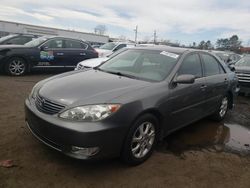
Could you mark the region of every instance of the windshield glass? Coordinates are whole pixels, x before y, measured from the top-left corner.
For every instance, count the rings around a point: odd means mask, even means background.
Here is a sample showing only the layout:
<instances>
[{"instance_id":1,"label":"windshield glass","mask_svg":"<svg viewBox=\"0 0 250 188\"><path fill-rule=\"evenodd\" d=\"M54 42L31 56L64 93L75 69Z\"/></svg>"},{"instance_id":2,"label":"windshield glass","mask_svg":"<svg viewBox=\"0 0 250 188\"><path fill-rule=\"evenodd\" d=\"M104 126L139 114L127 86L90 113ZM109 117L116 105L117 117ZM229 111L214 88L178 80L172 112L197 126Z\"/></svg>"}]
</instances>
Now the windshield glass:
<instances>
[{"instance_id":1,"label":"windshield glass","mask_svg":"<svg viewBox=\"0 0 250 188\"><path fill-rule=\"evenodd\" d=\"M116 45L117 44L110 42L112 43L107 43L99 47L99 49L112 50Z\"/></svg>"},{"instance_id":2,"label":"windshield glass","mask_svg":"<svg viewBox=\"0 0 250 188\"><path fill-rule=\"evenodd\" d=\"M44 42L49 38L46 37L40 37L38 38L33 40L25 44L24 45L28 47L34 47L38 46Z\"/></svg>"},{"instance_id":3,"label":"windshield glass","mask_svg":"<svg viewBox=\"0 0 250 188\"><path fill-rule=\"evenodd\" d=\"M224 53L215 53L219 58L220 56L220 59L224 61L228 60L229 56L228 54Z\"/></svg>"},{"instance_id":4,"label":"windshield glass","mask_svg":"<svg viewBox=\"0 0 250 188\"><path fill-rule=\"evenodd\" d=\"M238 66L250 66L250 56L246 57L244 57L238 61L235 65Z\"/></svg>"},{"instance_id":5,"label":"windshield glass","mask_svg":"<svg viewBox=\"0 0 250 188\"><path fill-rule=\"evenodd\" d=\"M17 35L8 35L0 38L0 42L4 42L4 41L16 36Z\"/></svg>"},{"instance_id":6,"label":"windshield glass","mask_svg":"<svg viewBox=\"0 0 250 188\"><path fill-rule=\"evenodd\" d=\"M179 55L168 52L157 51L147 50L126 50L106 62L106 63L99 67L100 70L111 73L115 73L122 76L123 75L134 78L139 79L150 81L161 81L165 79L169 74L176 63Z\"/></svg>"}]
</instances>

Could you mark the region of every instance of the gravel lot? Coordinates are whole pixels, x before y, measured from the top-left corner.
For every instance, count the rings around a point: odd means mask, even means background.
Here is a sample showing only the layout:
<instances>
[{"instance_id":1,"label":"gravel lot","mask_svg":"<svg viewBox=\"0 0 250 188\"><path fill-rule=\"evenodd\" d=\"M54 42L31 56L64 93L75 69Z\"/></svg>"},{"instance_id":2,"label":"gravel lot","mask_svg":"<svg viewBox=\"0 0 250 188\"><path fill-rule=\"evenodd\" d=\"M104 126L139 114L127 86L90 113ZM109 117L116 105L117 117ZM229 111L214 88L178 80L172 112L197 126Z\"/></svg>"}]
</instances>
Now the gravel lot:
<instances>
[{"instance_id":1,"label":"gravel lot","mask_svg":"<svg viewBox=\"0 0 250 188\"><path fill-rule=\"evenodd\" d=\"M0 187L23 187L27 188L42 187L108 187L178 187L182 188L195 187L228 187L250 187L250 159L249 154L250 150L249 146L250 142L250 98L241 96L237 98L235 110L229 113L225 121L221 123L216 123L210 120L202 120L183 129L167 137L158 147L156 151L150 159L142 165L134 167L129 167L121 163L118 159L114 159L92 162L81 161L72 159L50 149L42 144L33 137L26 126L24 120L24 100L28 95L33 85L40 80L51 76L51 74L44 74L34 75L35 74L16 78L17 77L0 76L0 161L11 159L15 166L11 168L0 167Z\"/></svg>"}]
</instances>

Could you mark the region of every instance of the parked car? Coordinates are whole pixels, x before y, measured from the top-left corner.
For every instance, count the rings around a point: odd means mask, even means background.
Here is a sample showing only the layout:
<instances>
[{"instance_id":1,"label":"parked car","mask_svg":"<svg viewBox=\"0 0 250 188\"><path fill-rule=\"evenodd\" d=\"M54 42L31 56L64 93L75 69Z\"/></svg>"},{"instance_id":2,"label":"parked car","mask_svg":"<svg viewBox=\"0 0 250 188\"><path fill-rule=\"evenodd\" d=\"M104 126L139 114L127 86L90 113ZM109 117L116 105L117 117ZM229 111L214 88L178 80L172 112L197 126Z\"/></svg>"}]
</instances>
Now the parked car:
<instances>
[{"instance_id":1,"label":"parked car","mask_svg":"<svg viewBox=\"0 0 250 188\"><path fill-rule=\"evenodd\" d=\"M122 52L128 50L126 49L130 49L126 47L126 48L119 49L119 50L105 57L94 58L92 59L88 59L78 63L75 69L76 70L85 70L99 66L101 64L111 58Z\"/></svg>"},{"instance_id":2,"label":"parked car","mask_svg":"<svg viewBox=\"0 0 250 188\"><path fill-rule=\"evenodd\" d=\"M112 54L114 52L122 48L126 47L131 48L131 47L135 47L136 45L135 43L119 42L110 42L108 43L107 43L103 45L98 48L94 49L98 52L100 58L101 57L105 57Z\"/></svg>"},{"instance_id":3,"label":"parked car","mask_svg":"<svg viewBox=\"0 0 250 188\"><path fill-rule=\"evenodd\" d=\"M23 75L28 72L34 69L61 68L65 68L74 69L79 62L86 59L94 58L98 57L98 53L86 42L81 40L69 38L61 37L41 37L22 45L4 45L0 46L0 70L3 70L10 75L17 76Z\"/></svg>"},{"instance_id":4,"label":"parked car","mask_svg":"<svg viewBox=\"0 0 250 188\"><path fill-rule=\"evenodd\" d=\"M210 51L216 55L223 61L227 64L235 64L240 58L241 60L241 56L240 55L233 52L223 51Z\"/></svg>"},{"instance_id":5,"label":"parked car","mask_svg":"<svg viewBox=\"0 0 250 188\"><path fill-rule=\"evenodd\" d=\"M237 62L236 62L235 66L236 74L237 75L239 80L240 90L241 93L250 94L250 55L246 55L248 56L245 56Z\"/></svg>"},{"instance_id":6,"label":"parked car","mask_svg":"<svg viewBox=\"0 0 250 188\"><path fill-rule=\"evenodd\" d=\"M0 38L0 45L8 45L13 44L24 45L24 44L33 40L39 36L28 34L10 34L12 35L8 35Z\"/></svg>"},{"instance_id":7,"label":"parked car","mask_svg":"<svg viewBox=\"0 0 250 188\"><path fill-rule=\"evenodd\" d=\"M150 157L157 142L174 131L205 117L210 116L219 121L225 117L227 110L233 107L235 93L237 86L237 78L234 72L231 72L227 66L211 53L189 49L168 47L144 47L129 49L110 59L99 67L84 72L78 71L69 72L46 79L36 84L25 102L26 121L29 128L34 135L46 145L74 158L83 159L93 159L119 156L128 164L135 165L140 164Z\"/></svg>"}]
</instances>

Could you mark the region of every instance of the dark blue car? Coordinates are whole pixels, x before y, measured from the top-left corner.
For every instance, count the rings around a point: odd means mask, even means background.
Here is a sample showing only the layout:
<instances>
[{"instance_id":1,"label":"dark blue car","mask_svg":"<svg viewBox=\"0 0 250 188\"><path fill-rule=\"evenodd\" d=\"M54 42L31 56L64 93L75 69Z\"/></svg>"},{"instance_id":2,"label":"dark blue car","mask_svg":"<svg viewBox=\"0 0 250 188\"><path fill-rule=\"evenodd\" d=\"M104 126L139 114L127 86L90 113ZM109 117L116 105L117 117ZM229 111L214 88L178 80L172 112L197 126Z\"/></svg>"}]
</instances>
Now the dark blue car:
<instances>
[{"instance_id":1,"label":"dark blue car","mask_svg":"<svg viewBox=\"0 0 250 188\"><path fill-rule=\"evenodd\" d=\"M67 68L72 69L76 67L77 63L86 59L94 58L98 57L98 53L87 42L77 39L68 38L62 37L41 37L22 45L4 45L0 46L0 69L10 75L17 76L23 75L28 72L34 69L41 69L45 70L48 68Z\"/></svg>"}]
</instances>

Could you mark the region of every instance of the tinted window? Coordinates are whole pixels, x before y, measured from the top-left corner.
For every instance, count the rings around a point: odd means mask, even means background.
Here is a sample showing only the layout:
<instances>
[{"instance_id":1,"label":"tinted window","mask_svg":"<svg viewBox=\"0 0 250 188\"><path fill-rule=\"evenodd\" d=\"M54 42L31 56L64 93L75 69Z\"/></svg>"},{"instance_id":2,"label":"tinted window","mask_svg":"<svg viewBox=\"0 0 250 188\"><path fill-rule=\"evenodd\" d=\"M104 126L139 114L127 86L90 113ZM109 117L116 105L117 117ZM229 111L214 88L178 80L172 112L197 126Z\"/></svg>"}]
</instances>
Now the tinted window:
<instances>
[{"instance_id":1,"label":"tinted window","mask_svg":"<svg viewBox=\"0 0 250 188\"><path fill-rule=\"evenodd\" d=\"M72 40L65 40L65 48L85 48L88 46L83 46L81 42L80 41Z\"/></svg>"},{"instance_id":2,"label":"tinted window","mask_svg":"<svg viewBox=\"0 0 250 188\"><path fill-rule=\"evenodd\" d=\"M63 43L62 39L53 39L49 41L44 44L43 46L47 48L63 48Z\"/></svg>"},{"instance_id":3,"label":"tinted window","mask_svg":"<svg viewBox=\"0 0 250 188\"><path fill-rule=\"evenodd\" d=\"M197 76L195 77L197 78L202 77L202 69L199 57L197 54L192 54L194 55L189 55L189 56L185 58L178 72L178 75L185 74L189 74Z\"/></svg>"},{"instance_id":4,"label":"tinted window","mask_svg":"<svg viewBox=\"0 0 250 188\"><path fill-rule=\"evenodd\" d=\"M220 74L221 71L220 70L221 67L218 66L220 66L216 59L212 56L207 54L202 54L202 58L204 63L205 71L205 75L208 76L219 74Z\"/></svg>"},{"instance_id":5,"label":"tinted window","mask_svg":"<svg viewBox=\"0 0 250 188\"><path fill-rule=\"evenodd\" d=\"M5 42L7 44L20 44L21 45L26 43L32 40L32 38L31 37L27 37L23 36L24 37L17 37L10 39Z\"/></svg>"}]
</instances>

